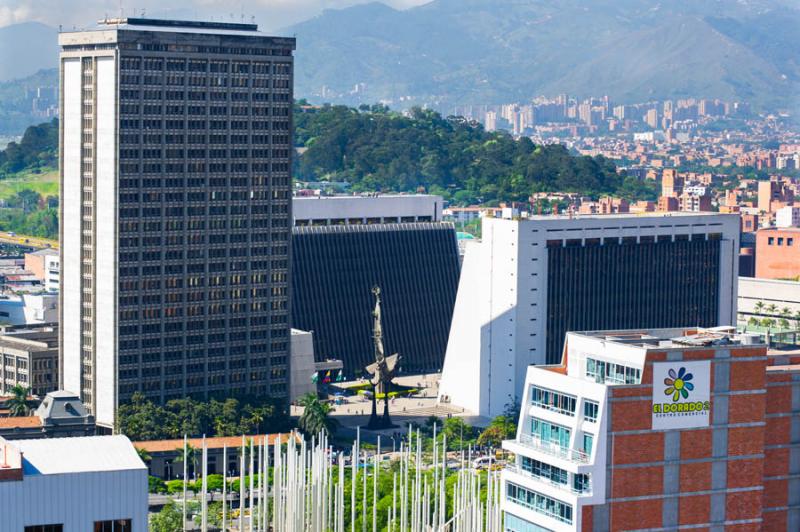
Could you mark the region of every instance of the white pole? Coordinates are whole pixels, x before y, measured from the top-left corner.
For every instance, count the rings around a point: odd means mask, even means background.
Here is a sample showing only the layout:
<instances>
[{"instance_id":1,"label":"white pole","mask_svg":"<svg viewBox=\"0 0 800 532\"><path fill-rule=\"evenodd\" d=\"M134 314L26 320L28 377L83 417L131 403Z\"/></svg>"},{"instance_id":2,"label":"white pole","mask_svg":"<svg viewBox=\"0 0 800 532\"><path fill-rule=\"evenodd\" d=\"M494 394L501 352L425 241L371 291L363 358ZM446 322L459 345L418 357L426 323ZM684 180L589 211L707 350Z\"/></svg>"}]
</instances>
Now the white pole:
<instances>
[{"instance_id":1,"label":"white pole","mask_svg":"<svg viewBox=\"0 0 800 532\"><path fill-rule=\"evenodd\" d=\"M186 530L187 508L187 489L186 482L187 484L188 466L188 443L186 433L184 436L184 444L183 448L184 452L183 463L183 500L182 513L183 523L182 527L185 532Z\"/></svg>"},{"instance_id":2,"label":"white pole","mask_svg":"<svg viewBox=\"0 0 800 532\"><path fill-rule=\"evenodd\" d=\"M254 508L254 457L253 440L251 437L250 441L249 474L249 499L250 511L249 528L249 532L253 532Z\"/></svg>"},{"instance_id":3,"label":"white pole","mask_svg":"<svg viewBox=\"0 0 800 532\"><path fill-rule=\"evenodd\" d=\"M225 443L223 443L223 475L222 498L222 531L226 532L227 519L227 452L227 448Z\"/></svg>"},{"instance_id":4,"label":"white pole","mask_svg":"<svg viewBox=\"0 0 800 532\"><path fill-rule=\"evenodd\" d=\"M201 493L201 528L202 532L207 532L208 527L207 516L207 448L205 435L203 435L202 444L202 465L201 472L202 470Z\"/></svg>"},{"instance_id":5,"label":"white pole","mask_svg":"<svg viewBox=\"0 0 800 532\"><path fill-rule=\"evenodd\" d=\"M240 452L240 481L239 514L239 531L244 532L244 518L245 496L245 473L246 461L245 463L246 451L245 436L242 434L242 442Z\"/></svg>"}]
</instances>

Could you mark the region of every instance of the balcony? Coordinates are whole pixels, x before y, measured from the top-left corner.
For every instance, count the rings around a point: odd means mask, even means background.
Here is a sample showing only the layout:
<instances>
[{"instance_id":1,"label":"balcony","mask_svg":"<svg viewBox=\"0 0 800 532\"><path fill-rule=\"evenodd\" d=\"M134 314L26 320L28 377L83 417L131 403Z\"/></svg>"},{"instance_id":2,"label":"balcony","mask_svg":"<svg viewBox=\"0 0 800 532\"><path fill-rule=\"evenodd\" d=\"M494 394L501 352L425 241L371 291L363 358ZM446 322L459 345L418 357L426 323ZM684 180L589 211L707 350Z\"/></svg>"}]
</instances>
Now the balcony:
<instances>
[{"instance_id":1,"label":"balcony","mask_svg":"<svg viewBox=\"0 0 800 532\"><path fill-rule=\"evenodd\" d=\"M514 464L506 465L505 470L521 475L539 482L556 488L565 492L580 496L586 496L591 495L592 491L591 486L591 481L589 481L580 489L576 488L572 483L560 483L543 476L536 475L531 472L521 468Z\"/></svg>"},{"instance_id":2,"label":"balcony","mask_svg":"<svg viewBox=\"0 0 800 532\"><path fill-rule=\"evenodd\" d=\"M558 445L558 444L543 440L537 436L526 434L521 434L519 441L521 444L554 457L578 463L589 463L589 457L585 452Z\"/></svg>"}]
</instances>

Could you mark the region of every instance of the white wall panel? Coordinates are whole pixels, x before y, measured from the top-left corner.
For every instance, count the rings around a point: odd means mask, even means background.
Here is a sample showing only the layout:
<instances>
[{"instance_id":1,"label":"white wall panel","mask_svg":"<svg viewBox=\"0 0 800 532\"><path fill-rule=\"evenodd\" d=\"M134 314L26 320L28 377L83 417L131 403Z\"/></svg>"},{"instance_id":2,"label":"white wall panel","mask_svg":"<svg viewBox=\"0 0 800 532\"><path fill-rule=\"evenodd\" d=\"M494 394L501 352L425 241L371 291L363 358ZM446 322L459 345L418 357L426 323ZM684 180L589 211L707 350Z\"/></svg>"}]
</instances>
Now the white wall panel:
<instances>
[{"instance_id":1,"label":"white wall panel","mask_svg":"<svg viewBox=\"0 0 800 532\"><path fill-rule=\"evenodd\" d=\"M96 388L97 400L95 414L98 423L113 425L116 406L116 376L117 358L116 309L117 251L116 241L117 227L117 148L116 61L114 57L102 57L97 59L97 142L96 185L97 195L96 218L97 235L96 242L96 273L95 277L96 297Z\"/></svg>"},{"instance_id":2,"label":"white wall panel","mask_svg":"<svg viewBox=\"0 0 800 532\"><path fill-rule=\"evenodd\" d=\"M63 180L63 189L60 194L63 208L62 232L63 230L61 270L61 304L63 319L61 324L63 361L64 388L75 393L81 393L80 376L81 327L80 322L80 267L81 169L81 130L82 126L81 107L81 66L80 59L63 59L63 107L61 111L63 126L63 162L62 166Z\"/></svg>"}]
</instances>

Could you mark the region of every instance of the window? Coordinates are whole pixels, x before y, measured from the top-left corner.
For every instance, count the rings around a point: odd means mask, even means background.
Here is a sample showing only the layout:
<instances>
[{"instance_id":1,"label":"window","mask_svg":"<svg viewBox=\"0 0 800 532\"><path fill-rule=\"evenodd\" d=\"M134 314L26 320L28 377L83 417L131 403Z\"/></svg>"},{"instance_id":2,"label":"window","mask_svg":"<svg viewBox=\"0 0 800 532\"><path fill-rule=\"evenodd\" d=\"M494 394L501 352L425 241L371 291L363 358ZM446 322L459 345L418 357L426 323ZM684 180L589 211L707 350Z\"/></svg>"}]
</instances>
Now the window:
<instances>
[{"instance_id":1,"label":"window","mask_svg":"<svg viewBox=\"0 0 800 532\"><path fill-rule=\"evenodd\" d=\"M784 241L784 238L782 237L778 237L777 241L777 245L780 246L782 246Z\"/></svg>"},{"instance_id":2,"label":"window","mask_svg":"<svg viewBox=\"0 0 800 532\"><path fill-rule=\"evenodd\" d=\"M131 519L119 519L121 520L97 521L94 524L94 532L132 532L132 523Z\"/></svg>"},{"instance_id":3,"label":"window","mask_svg":"<svg viewBox=\"0 0 800 532\"><path fill-rule=\"evenodd\" d=\"M573 489L578 492L581 493L587 492L591 490L590 478L588 474L575 474L573 480Z\"/></svg>"},{"instance_id":4,"label":"window","mask_svg":"<svg viewBox=\"0 0 800 532\"><path fill-rule=\"evenodd\" d=\"M534 438L540 439L542 442L555 444L563 448L569 448L570 433L570 429L559 425L535 418L531 419L531 432Z\"/></svg>"},{"instance_id":5,"label":"window","mask_svg":"<svg viewBox=\"0 0 800 532\"><path fill-rule=\"evenodd\" d=\"M537 386L533 386L531 392L531 403L536 406L570 416L575 416L576 398L573 396L553 391L543 388Z\"/></svg>"},{"instance_id":6,"label":"window","mask_svg":"<svg viewBox=\"0 0 800 532\"><path fill-rule=\"evenodd\" d=\"M507 485L507 498L515 503L565 523L572 524L572 509L571 505L509 482Z\"/></svg>"},{"instance_id":7,"label":"window","mask_svg":"<svg viewBox=\"0 0 800 532\"><path fill-rule=\"evenodd\" d=\"M568 482L568 472L560 468L523 456L521 465L523 470L538 478L544 479L556 484L566 485Z\"/></svg>"},{"instance_id":8,"label":"window","mask_svg":"<svg viewBox=\"0 0 800 532\"><path fill-rule=\"evenodd\" d=\"M768 240L768 245L774 245L774 241L775 241L774 237L769 237Z\"/></svg>"},{"instance_id":9,"label":"window","mask_svg":"<svg viewBox=\"0 0 800 532\"><path fill-rule=\"evenodd\" d=\"M549 530L509 513L505 512L504 518L505 532L550 532Z\"/></svg>"},{"instance_id":10,"label":"window","mask_svg":"<svg viewBox=\"0 0 800 532\"><path fill-rule=\"evenodd\" d=\"M48 525L41 525L27 526L24 528L24 532L63 532L63 524L50 524Z\"/></svg>"},{"instance_id":11,"label":"window","mask_svg":"<svg viewBox=\"0 0 800 532\"><path fill-rule=\"evenodd\" d=\"M792 246L793 244L793 238L787 238L786 241L786 245L788 246Z\"/></svg>"},{"instance_id":12,"label":"window","mask_svg":"<svg viewBox=\"0 0 800 532\"><path fill-rule=\"evenodd\" d=\"M596 402L588 400L584 400L584 420L592 422L596 422L598 414L599 408L599 404Z\"/></svg>"},{"instance_id":13,"label":"window","mask_svg":"<svg viewBox=\"0 0 800 532\"><path fill-rule=\"evenodd\" d=\"M607 382L615 384L640 384L641 370L615 363L596 360L591 358L586 358L586 376L598 382Z\"/></svg>"},{"instance_id":14,"label":"window","mask_svg":"<svg viewBox=\"0 0 800 532\"><path fill-rule=\"evenodd\" d=\"M583 433L582 450L586 455L591 455L592 448L593 444L593 435L589 433Z\"/></svg>"}]
</instances>

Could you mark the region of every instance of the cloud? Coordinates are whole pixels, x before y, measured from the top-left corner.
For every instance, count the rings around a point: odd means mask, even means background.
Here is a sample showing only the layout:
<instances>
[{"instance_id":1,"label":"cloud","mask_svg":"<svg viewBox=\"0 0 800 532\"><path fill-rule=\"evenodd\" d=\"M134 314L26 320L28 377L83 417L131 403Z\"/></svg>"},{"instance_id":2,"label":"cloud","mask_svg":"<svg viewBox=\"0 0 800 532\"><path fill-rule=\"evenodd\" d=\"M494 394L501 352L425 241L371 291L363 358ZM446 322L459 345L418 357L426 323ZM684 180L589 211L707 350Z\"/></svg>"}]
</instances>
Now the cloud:
<instances>
[{"instance_id":1,"label":"cloud","mask_svg":"<svg viewBox=\"0 0 800 532\"><path fill-rule=\"evenodd\" d=\"M147 16L197 19L242 20L242 14L247 21L252 15L262 29L268 31L296 23L319 14L324 9L338 9L372 0L234 0L226 4L216 0L173 0L166 9L164 0L46 0L0 0L0 27L21 22L36 21L56 27L62 24L64 28L89 26L105 16L120 15L120 4L124 9L124 15L140 14L143 9ZM385 3L399 9L403 9L426 3L431 0L384 0Z\"/></svg>"}]
</instances>

